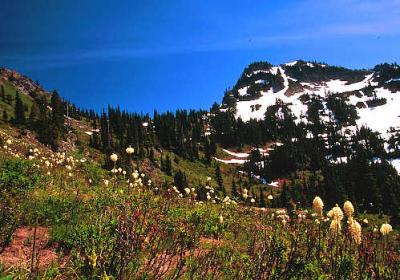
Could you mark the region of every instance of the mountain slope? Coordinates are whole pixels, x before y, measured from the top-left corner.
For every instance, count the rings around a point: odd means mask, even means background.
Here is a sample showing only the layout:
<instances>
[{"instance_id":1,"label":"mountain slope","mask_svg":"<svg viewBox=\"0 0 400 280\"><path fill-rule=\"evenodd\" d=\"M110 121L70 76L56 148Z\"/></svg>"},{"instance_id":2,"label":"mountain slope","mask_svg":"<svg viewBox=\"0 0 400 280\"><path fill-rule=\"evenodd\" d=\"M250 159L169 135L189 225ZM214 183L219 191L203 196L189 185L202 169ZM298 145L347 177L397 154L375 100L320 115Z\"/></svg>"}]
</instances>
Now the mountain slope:
<instances>
[{"instance_id":1,"label":"mountain slope","mask_svg":"<svg viewBox=\"0 0 400 280\"><path fill-rule=\"evenodd\" d=\"M358 127L365 125L385 136L391 127L398 128L400 123L400 105L400 67L396 64L381 64L370 70L353 70L321 63L300 61L274 66L265 62L254 63L245 69L235 86L225 94L221 109L234 111L236 118L241 118L244 122L253 119L263 119L267 108L280 100L287 104L297 118L296 122L306 121L309 97L319 97L326 107L327 98L335 94L351 106L355 106L359 118L355 121ZM325 108L329 115L335 115ZM329 121L329 116L324 119Z\"/></svg>"}]
</instances>

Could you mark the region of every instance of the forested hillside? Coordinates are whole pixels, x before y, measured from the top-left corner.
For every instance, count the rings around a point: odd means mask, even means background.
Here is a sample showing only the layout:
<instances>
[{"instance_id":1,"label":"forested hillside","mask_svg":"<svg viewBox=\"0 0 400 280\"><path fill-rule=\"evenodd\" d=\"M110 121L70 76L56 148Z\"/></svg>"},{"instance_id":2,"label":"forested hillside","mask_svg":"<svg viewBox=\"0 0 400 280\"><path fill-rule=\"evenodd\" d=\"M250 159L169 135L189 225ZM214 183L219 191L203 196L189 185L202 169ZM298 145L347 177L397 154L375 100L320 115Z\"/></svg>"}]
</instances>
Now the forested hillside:
<instances>
[{"instance_id":1,"label":"forested hillside","mask_svg":"<svg viewBox=\"0 0 400 280\"><path fill-rule=\"evenodd\" d=\"M78 275L88 279L135 278L146 274L150 279L170 278L229 277L246 279L287 278L309 279L321 275L350 278L382 276L388 278L398 275L399 260L398 241L388 239L389 232L400 225L400 113L398 103L400 96L400 69L397 64L381 64L370 70L352 70L323 63L298 61L278 66L265 62L250 63L233 87L226 90L221 104L216 103L208 110L182 110L141 114L126 111L112 105L100 112L87 108L79 108L66 100L55 90L49 91L27 77L7 69L0 69L0 162L1 166L0 191L0 270L12 271L15 277L31 277L49 268L50 263L58 263L47 272L50 278L65 275L74 278ZM25 270L16 270L14 246L24 248ZM16 233L26 234L28 239L16 241ZM338 205L350 200L344 208L346 220ZM45 241L35 240L39 232L46 236ZM383 245L382 255L371 248Z\"/></svg>"}]
</instances>

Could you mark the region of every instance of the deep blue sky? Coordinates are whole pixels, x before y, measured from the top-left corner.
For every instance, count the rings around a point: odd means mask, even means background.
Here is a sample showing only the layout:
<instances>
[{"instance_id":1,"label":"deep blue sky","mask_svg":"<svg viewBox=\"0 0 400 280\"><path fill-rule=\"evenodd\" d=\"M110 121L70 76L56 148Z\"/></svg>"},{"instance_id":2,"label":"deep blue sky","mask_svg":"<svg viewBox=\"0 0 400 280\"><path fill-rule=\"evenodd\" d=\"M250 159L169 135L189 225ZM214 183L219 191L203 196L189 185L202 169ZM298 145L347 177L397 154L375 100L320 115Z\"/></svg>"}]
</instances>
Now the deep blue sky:
<instances>
[{"instance_id":1,"label":"deep blue sky","mask_svg":"<svg viewBox=\"0 0 400 280\"><path fill-rule=\"evenodd\" d=\"M56 89L65 97L78 105L100 109L108 104L118 105L131 111L151 112L155 108L162 110L181 108L209 108L214 101L220 101L225 88L232 86L240 75L244 67L253 61L265 60L278 64L298 59L315 60L355 68L369 68L378 63L400 61L400 0L339 0L307 1L295 0L281 1L255 0L249 1L223 0L178 0L113 1L109 0L2 0L0 6L0 65L17 70L39 81L47 89Z\"/></svg>"}]
</instances>

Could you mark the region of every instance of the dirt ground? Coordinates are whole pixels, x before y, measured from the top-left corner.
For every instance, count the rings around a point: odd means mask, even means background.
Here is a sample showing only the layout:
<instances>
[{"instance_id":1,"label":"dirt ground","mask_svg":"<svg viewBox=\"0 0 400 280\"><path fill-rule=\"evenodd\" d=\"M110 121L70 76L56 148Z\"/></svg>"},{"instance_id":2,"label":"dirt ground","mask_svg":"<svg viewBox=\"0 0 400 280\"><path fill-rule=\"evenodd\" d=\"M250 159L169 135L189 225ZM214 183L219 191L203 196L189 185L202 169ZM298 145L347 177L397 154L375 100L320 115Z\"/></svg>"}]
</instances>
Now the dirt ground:
<instances>
[{"instance_id":1,"label":"dirt ground","mask_svg":"<svg viewBox=\"0 0 400 280\"><path fill-rule=\"evenodd\" d=\"M20 227L14 233L11 242L0 255L0 262L4 267L5 269L14 268L24 268L29 269L30 267L32 255L34 228L30 227ZM44 227L37 227L36 234L36 247L34 261L34 267L40 270L44 269L53 263L60 261L58 255L56 254L54 246L49 246L49 238L48 229Z\"/></svg>"}]
</instances>

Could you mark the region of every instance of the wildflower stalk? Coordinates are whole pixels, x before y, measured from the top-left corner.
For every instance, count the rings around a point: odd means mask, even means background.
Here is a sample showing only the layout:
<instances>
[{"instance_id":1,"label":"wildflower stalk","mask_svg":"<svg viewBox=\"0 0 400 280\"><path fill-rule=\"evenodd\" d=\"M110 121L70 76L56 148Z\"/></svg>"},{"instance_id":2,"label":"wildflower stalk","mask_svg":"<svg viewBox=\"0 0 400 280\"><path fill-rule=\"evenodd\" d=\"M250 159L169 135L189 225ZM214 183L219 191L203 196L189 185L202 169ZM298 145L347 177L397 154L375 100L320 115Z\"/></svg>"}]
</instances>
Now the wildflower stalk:
<instances>
[{"instance_id":1,"label":"wildflower stalk","mask_svg":"<svg viewBox=\"0 0 400 280\"><path fill-rule=\"evenodd\" d=\"M321 246L321 223L319 223L318 226L318 259L320 259L319 256L320 256Z\"/></svg>"},{"instance_id":2,"label":"wildflower stalk","mask_svg":"<svg viewBox=\"0 0 400 280\"><path fill-rule=\"evenodd\" d=\"M36 238L37 232L38 218L36 217L34 229L33 238L32 252L31 255L30 266L29 279L32 279L32 276L34 268L33 268L35 256L36 248Z\"/></svg>"},{"instance_id":3,"label":"wildflower stalk","mask_svg":"<svg viewBox=\"0 0 400 280\"><path fill-rule=\"evenodd\" d=\"M115 191L116 181L116 174L115 170L116 168L116 164L114 161L113 163L113 179L112 190Z\"/></svg>"}]
</instances>

